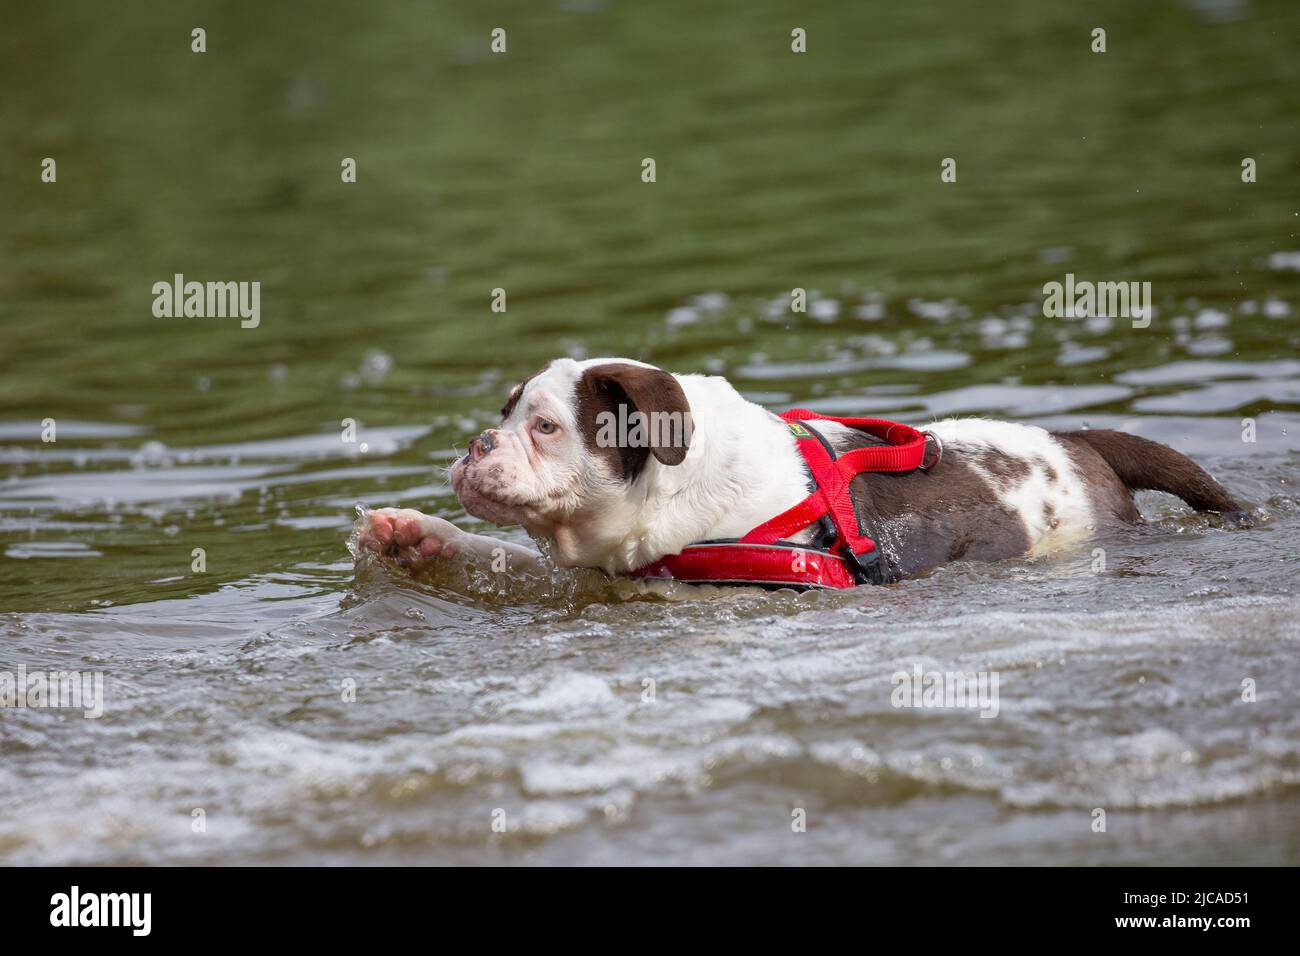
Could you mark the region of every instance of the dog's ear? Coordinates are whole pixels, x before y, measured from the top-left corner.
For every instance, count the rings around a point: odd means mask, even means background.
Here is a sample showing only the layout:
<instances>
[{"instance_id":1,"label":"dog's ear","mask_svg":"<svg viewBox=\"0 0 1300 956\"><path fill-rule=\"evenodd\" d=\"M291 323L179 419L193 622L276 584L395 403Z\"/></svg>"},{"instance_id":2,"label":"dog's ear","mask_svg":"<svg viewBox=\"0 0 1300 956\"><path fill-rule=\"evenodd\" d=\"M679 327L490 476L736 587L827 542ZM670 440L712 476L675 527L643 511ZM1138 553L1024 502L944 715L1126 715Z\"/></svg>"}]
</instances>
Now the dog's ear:
<instances>
[{"instance_id":1,"label":"dog's ear","mask_svg":"<svg viewBox=\"0 0 1300 956\"><path fill-rule=\"evenodd\" d=\"M589 388L609 402L615 411L620 403L630 406L627 412L641 412L643 431L651 454L663 464L678 465L685 459L691 436L691 419L689 403L680 384L673 375L660 369L622 363L608 363L587 369L583 376Z\"/></svg>"}]
</instances>

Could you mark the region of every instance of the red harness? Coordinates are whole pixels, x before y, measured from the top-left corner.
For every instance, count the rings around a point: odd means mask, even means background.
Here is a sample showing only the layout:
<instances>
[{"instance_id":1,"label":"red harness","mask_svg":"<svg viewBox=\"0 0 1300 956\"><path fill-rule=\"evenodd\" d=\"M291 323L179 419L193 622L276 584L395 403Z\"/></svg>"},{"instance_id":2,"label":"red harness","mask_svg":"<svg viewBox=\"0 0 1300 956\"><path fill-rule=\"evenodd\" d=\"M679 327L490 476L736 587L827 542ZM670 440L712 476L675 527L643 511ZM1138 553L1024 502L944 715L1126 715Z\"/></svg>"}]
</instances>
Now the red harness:
<instances>
[{"instance_id":1,"label":"red harness","mask_svg":"<svg viewBox=\"0 0 1300 956\"><path fill-rule=\"evenodd\" d=\"M679 554L668 556L630 572L632 577L673 579L689 583L750 584L771 587L816 588L849 588L866 583L884 583L890 579L889 568L874 542L860 529L849 490L852 479L863 472L904 472L931 467L925 465L927 434L906 425L882 419L832 417L794 408L780 416L793 433L812 480L813 490L802 502L763 523L739 539L710 540L689 545ZM858 448L836 457L826 440L799 422L809 419L832 421L854 428L887 442L884 446ZM824 544L802 545L786 540L789 536L818 523Z\"/></svg>"}]
</instances>

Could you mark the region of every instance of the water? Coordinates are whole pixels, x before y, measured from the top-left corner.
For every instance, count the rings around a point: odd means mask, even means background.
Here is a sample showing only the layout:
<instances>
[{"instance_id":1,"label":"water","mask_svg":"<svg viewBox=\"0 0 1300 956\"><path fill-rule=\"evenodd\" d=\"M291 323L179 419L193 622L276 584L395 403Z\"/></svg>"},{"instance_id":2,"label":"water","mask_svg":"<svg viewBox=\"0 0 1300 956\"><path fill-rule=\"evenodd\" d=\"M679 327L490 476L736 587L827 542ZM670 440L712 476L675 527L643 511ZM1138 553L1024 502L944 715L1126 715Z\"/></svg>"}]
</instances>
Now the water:
<instances>
[{"instance_id":1,"label":"water","mask_svg":"<svg viewBox=\"0 0 1300 956\"><path fill-rule=\"evenodd\" d=\"M732 5L538 4L497 9L377 7L361 18L342 4L306 25L286 8L229 13L181 3L145 16L80 5L30 11L0 38L0 125L11 161L0 186L0 668L102 671L106 714L29 708L0 711L0 862L1300 863L1300 762L1297 438L1300 419L1299 13L1280 3L1104 4L1086 17L1029 3L977 8L856 4L811 14L766 1ZM423 583L353 562L344 544L356 504L417 506L472 529L441 471L494 415L510 385L556 355L629 354L680 371L720 371L763 405L927 419L981 413L1056 427L1123 427L1192 453L1258 514L1255 529L1228 531L1161 495L1140 498L1151 524L1044 558L952 567L897 587L804 596L685 589L649 598L581 579L523 594L447 572ZM1152 282L1158 314L1145 331L1123 320L1044 320L1040 289L1063 276ZM152 318L152 284L179 272L200 280L261 280L263 322ZM999 673L999 715L891 707L892 675L914 668ZM486 54L488 31L509 27L509 56ZM1108 26L1109 53L1087 52L1093 20ZM785 310L793 286L812 291L807 316ZM809 54L787 54L791 26L809 29ZM188 52L193 25L208 29L209 53ZM358 158L358 183L338 182L341 157ZM58 183L38 182L42 157L58 157ZM1258 158L1259 182L1240 182L1241 157ZM938 182L944 156L958 158L957 183ZM639 182L643 157L657 158L658 182ZM506 314L487 310L495 287L508 290Z\"/></svg>"}]
</instances>

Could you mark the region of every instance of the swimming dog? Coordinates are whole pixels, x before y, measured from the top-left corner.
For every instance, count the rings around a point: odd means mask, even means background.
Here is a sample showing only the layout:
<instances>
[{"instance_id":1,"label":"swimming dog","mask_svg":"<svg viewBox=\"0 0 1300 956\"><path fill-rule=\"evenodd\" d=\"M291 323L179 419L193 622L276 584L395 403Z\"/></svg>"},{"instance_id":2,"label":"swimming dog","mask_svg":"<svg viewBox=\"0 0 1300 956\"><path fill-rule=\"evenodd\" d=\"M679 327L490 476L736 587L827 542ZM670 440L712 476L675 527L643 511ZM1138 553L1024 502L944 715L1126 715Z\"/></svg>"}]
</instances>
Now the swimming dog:
<instances>
[{"instance_id":1,"label":"swimming dog","mask_svg":"<svg viewBox=\"0 0 1300 956\"><path fill-rule=\"evenodd\" d=\"M467 513L500 526L521 526L559 566L596 568L613 575L633 573L697 542L736 539L809 497L809 473L788 422L742 397L724 377L670 372L622 357L578 360L559 358L510 390L499 424L476 437L450 471L451 483ZM1195 462L1165 445L1113 430L1050 431L1028 425L977 418L952 418L930 424L924 430L933 445L928 466L900 472L867 472L852 478L849 488L861 533L875 541L887 582L913 576L957 559L990 561L1051 551L1115 526L1140 522L1132 492L1148 488L1176 495L1196 510L1243 519L1243 507ZM512 568L543 567L538 552L497 538L462 531L446 520L409 509L385 508L365 513L358 525L358 544L366 551L397 558L416 571L436 560L507 557ZM835 421L803 419L838 455L874 443L870 436ZM797 545L812 542L815 526L788 536Z\"/></svg>"}]
</instances>

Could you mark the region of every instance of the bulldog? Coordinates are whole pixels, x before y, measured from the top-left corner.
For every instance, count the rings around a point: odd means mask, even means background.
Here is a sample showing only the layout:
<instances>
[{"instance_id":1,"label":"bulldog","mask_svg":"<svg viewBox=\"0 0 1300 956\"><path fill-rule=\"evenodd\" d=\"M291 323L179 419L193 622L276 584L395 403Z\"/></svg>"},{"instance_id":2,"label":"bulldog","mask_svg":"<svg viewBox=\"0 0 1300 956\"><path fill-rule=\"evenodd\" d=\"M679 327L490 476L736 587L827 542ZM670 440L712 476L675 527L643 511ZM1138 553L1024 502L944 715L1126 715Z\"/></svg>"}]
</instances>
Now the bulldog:
<instances>
[{"instance_id":1,"label":"bulldog","mask_svg":"<svg viewBox=\"0 0 1300 956\"><path fill-rule=\"evenodd\" d=\"M543 571L552 563L625 575L702 541L738 538L809 496L809 475L791 428L775 414L744 398L722 376L676 374L627 358L579 360L557 359L509 391L499 424L476 437L450 470L450 481L467 513L500 526L520 525L548 556L511 542L468 532L417 510L387 508L365 512L357 524L358 547L420 571L435 561L507 561L512 571ZM1102 530L1141 521L1132 492L1146 488L1174 494L1196 510L1245 521L1245 510L1222 486L1189 458L1162 444L1113 430L1049 431L1034 426L976 418L951 418L926 426L933 448L924 467L899 473L869 472L853 478L849 487L860 531L875 541L889 581L915 576L957 559L992 561L1058 550ZM873 443L871 436L834 421L805 420L838 454ZM812 541L815 527L790 536L799 545Z\"/></svg>"}]
</instances>

